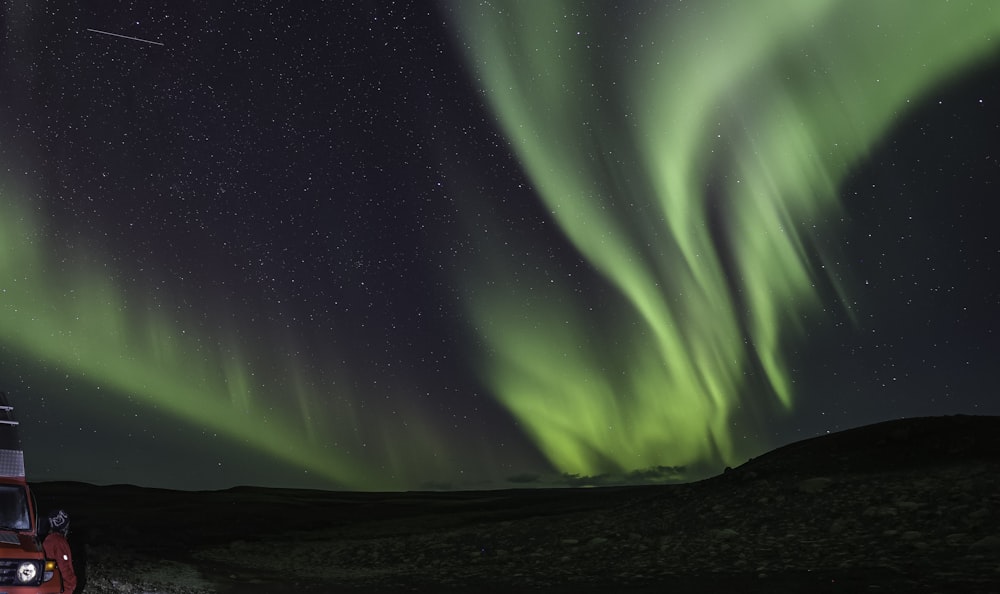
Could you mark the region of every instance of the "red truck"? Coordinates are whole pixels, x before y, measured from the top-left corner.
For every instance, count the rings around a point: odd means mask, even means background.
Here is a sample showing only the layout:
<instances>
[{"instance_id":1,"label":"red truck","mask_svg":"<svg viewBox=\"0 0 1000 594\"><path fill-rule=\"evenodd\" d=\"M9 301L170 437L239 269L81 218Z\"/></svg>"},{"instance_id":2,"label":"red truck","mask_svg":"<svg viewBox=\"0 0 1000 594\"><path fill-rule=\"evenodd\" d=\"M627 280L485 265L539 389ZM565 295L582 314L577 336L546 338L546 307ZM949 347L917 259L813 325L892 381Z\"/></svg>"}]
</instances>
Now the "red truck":
<instances>
[{"instance_id":1,"label":"red truck","mask_svg":"<svg viewBox=\"0 0 1000 594\"><path fill-rule=\"evenodd\" d=\"M0 594L56 594L62 591L62 580L55 561L46 559L39 536L37 507L25 475L23 453L18 432L18 422L14 419L13 407L8 404L5 394L0 391Z\"/></svg>"}]
</instances>

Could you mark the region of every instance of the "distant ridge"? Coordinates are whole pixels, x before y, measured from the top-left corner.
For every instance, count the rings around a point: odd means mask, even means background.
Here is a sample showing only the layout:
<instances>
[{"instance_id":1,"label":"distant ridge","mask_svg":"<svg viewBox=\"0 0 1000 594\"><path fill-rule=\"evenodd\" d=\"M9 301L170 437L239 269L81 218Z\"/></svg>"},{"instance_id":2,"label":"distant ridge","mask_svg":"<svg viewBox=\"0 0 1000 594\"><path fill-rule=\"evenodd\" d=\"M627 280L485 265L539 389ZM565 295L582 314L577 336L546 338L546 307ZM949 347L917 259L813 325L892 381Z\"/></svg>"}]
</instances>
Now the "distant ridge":
<instances>
[{"instance_id":1,"label":"distant ridge","mask_svg":"<svg viewBox=\"0 0 1000 594\"><path fill-rule=\"evenodd\" d=\"M906 418L881 422L797 441L766 452L727 472L703 480L711 481L722 476L755 474L760 475L814 476L818 474L872 473L940 466L970 461L992 461L1000 463L1000 416L955 415L947 416ZM430 494L432 498L441 500L473 494L478 491L402 492L358 492L244 485L220 490L200 491L186 491L122 484L101 486L75 481L31 481L36 487L74 497L85 495L92 496L97 491L133 494L214 493L244 496L255 493L261 496L294 496L309 499L336 494L351 502L384 497L413 497L416 493ZM593 490L604 491L671 487L667 485L612 485L582 489L569 487L490 489L482 493L495 495L521 491L527 492Z\"/></svg>"},{"instance_id":2,"label":"distant ridge","mask_svg":"<svg viewBox=\"0 0 1000 594\"><path fill-rule=\"evenodd\" d=\"M945 465L969 461L1000 461L1000 416L978 416L956 415L949 416L909 418L886 421L803 440L777 448L747 462L734 470L741 473L802 475L887 472Z\"/></svg>"}]
</instances>

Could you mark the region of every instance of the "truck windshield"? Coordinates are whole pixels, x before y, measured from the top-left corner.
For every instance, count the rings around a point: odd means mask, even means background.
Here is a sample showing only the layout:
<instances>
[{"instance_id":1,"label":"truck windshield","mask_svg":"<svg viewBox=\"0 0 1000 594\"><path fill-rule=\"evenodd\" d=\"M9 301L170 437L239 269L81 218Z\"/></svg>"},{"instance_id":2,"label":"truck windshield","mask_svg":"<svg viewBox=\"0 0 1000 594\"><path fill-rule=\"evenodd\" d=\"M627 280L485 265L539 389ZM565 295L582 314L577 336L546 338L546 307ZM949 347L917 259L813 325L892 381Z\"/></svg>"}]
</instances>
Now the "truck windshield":
<instances>
[{"instance_id":1,"label":"truck windshield","mask_svg":"<svg viewBox=\"0 0 1000 594\"><path fill-rule=\"evenodd\" d=\"M13 485L0 485L0 529L15 530L30 530L31 527L29 517L28 504L26 492L23 486Z\"/></svg>"}]
</instances>

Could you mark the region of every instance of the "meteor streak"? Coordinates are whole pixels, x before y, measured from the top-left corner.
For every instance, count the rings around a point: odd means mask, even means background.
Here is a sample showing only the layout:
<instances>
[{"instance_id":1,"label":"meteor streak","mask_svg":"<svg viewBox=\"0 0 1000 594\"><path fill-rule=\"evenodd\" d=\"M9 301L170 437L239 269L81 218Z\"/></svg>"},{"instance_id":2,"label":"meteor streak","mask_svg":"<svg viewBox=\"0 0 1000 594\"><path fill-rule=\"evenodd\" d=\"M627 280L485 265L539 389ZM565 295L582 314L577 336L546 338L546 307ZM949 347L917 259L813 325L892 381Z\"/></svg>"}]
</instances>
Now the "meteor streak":
<instances>
[{"instance_id":1,"label":"meteor streak","mask_svg":"<svg viewBox=\"0 0 1000 594\"><path fill-rule=\"evenodd\" d=\"M164 46L163 43L130 36L89 28L85 30L92 32L101 34L111 36L137 41L153 45Z\"/></svg>"}]
</instances>

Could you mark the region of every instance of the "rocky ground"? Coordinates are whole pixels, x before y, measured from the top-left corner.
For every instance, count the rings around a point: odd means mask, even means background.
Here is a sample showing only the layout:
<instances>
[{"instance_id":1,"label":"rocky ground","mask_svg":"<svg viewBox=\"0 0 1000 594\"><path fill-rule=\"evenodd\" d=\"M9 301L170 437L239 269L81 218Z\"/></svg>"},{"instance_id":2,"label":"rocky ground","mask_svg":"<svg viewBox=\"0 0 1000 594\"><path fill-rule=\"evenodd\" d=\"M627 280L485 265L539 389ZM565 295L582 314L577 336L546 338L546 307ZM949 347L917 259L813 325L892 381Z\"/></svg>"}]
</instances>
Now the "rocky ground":
<instances>
[{"instance_id":1,"label":"rocky ground","mask_svg":"<svg viewBox=\"0 0 1000 594\"><path fill-rule=\"evenodd\" d=\"M792 444L709 480L691 484L648 487L449 493L359 494L256 489L193 493L59 483L36 485L40 506L57 505L71 510L76 530L71 536L88 593L427 592L604 591L671 592L1000 592L1000 417L949 417L899 421Z\"/></svg>"}]
</instances>

